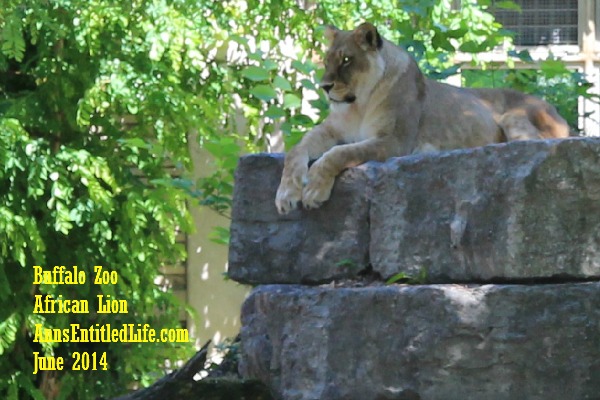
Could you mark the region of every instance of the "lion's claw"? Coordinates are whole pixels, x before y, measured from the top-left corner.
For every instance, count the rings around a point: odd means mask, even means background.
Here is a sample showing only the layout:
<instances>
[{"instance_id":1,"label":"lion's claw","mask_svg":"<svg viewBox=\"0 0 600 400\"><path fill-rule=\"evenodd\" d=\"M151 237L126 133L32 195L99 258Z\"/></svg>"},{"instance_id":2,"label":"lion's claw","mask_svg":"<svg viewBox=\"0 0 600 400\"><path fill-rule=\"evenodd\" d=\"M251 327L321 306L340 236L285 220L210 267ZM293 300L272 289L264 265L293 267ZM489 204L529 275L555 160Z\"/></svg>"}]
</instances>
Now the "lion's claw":
<instances>
[{"instance_id":1,"label":"lion's claw","mask_svg":"<svg viewBox=\"0 0 600 400\"><path fill-rule=\"evenodd\" d=\"M301 188L295 185L291 185L282 183L277 191L276 198L275 202L277 210L279 214L284 215L298 208L298 206L301 201L302 196L302 192Z\"/></svg>"}]
</instances>

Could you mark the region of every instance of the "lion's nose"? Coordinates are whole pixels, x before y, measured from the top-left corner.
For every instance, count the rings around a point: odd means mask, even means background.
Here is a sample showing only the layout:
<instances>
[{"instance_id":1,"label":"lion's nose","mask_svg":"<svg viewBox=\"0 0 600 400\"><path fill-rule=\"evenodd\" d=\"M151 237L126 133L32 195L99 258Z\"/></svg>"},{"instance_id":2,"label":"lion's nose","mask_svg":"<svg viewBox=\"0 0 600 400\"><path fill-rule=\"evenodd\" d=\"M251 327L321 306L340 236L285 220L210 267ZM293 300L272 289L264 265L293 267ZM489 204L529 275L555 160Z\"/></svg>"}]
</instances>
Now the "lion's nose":
<instances>
[{"instance_id":1,"label":"lion's nose","mask_svg":"<svg viewBox=\"0 0 600 400\"><path fill-rule=\"evenodd\" d=\"M324 83L320 86L328 93L333 88L334 84L332 83Z\"/></svg>"}]
</instances>

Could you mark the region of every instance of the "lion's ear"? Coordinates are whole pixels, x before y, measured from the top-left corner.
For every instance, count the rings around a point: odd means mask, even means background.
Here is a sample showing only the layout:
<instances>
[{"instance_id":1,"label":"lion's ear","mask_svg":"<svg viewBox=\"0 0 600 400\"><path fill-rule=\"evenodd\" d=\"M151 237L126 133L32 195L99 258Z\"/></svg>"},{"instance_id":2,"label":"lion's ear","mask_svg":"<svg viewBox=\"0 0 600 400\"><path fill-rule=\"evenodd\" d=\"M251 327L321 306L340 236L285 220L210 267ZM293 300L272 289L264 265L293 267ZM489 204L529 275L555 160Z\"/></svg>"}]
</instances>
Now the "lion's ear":
<instances>
[{"instance_id":1,"label":"lion's ear","mask_svg":"<svg viewBox=\"0 0 600 400\"><path fill-rule=\"evenodd\" d=\"M339 29L332 25L327 25L325 28L324 35L330 46L339 32Z\"/></svg>"},{"instance_id":2,"label":"lion's ear","mask_svg":"<svg viewBox=\"0 0 600 400\"><path fill-rule=\"evenodd\" d=\"M373 24L366 22L355 29L353 35L358 45L364 50L373 50L381 48L383 44L383 41L376 28Z\"/></svg>"}]
</instances>

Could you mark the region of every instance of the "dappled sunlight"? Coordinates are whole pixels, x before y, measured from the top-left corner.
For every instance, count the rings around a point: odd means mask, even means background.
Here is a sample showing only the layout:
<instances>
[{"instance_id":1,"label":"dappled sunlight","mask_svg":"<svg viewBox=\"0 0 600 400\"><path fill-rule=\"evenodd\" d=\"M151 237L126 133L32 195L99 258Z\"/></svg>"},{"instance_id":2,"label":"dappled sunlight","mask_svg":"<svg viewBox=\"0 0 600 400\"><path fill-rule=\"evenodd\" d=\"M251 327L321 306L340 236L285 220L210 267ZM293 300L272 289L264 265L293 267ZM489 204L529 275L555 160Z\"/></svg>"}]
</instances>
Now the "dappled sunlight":
<instances>
[{"instance_id":1,"label":"dappled sunlight","mask_svg":"<svg viewBox=\"0 0 600 400\"><path fill-rule=\"evenodd\" d=\"M591 233L587 243L584 248L584 253L582 256L581 271L584 276L592 276L596 275L600 269L600 232L596 231L596 232Z\"/></svg>"},{"instance_id":2,"label":"dappled sunlight","mask_svg":"<svg viewBox=\"0 0 600 400\"><path fill-rule=\"evenodd\" d=\"M466 287L462 287L457 285L445 286L440 285L438 288L450 301L455 307L455 314L458 319L465 324L472 324L477 322L484 318L488 315L489 311L485 303L485 299L486 293L480 289L474 289Z\"/></svg>"},{"instance_id":3,"label":"dappled sunlight","mask_svg":"<svg viewBox=\"0 0 600 400\"><path fill-rule=\"evenodd\" d=\"M209 267L208 263L205 263L202 269L201 275L201 279L204 281L208 280L209 278Z\"/></svg>"}]
</instances>

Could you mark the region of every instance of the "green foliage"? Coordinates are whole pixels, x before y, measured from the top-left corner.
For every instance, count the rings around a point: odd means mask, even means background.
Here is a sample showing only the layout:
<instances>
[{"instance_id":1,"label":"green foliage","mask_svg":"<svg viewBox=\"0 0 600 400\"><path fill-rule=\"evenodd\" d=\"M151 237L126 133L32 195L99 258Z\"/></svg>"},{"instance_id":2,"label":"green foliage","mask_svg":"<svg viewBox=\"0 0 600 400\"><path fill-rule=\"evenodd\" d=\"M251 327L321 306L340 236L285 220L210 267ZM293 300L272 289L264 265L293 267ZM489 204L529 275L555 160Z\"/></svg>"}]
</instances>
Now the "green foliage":
<instances>
[{"instance_id":1,"label":"green foliage","mask_svg":"<svg viewBox=\"0 0 600 400\"><path fill-rule=\"evenodd\" d=\"M418 274L416 276L412 276L403 272L398 273L388 278L385 283L389 285L397 283L401 283L413 285L420 285L428 283L428 275L427 271L425 267L421 267Z\"/></svg>"},{"instance_id":2,"label":"green foliage","mask_svg":"<svg viewBox=\"0 0 600 400\"><path fill-rule=\"evenodd\" d=\"M161 266L184 257L184 249L175 243L176 229L190 230L191 226L185 202L189 198L184 179L173 180L164 165L190 166L186 135L200 123L202 106L198 96L198 76L208 64L199 50L206 43L191 16L184 16L176 5L160 1L119 2L65 0L52 2L4 1L0 14L0 265L0 393L0 397L10 399L45 398L40 387L45 373L33 374L33 352L38 351L44 356L64 357L68 367L54 375L62 399L89 399L121 393L132 381L148 383L156 379L167 359L186 358L191 350L190 344L34 343L35 323L48 328L69 328L70 324L90 325L149 323L153 329L177 328L180 303L154 283ZM88 281L83 285L32 285L34 264L51 270L55 265L77 266L86 272ZM33 294L89 301L91 314L33 314ZM70 371L74 351L106 352L109 371ZM103 294L128 301L129 314L95 314L96 295ZM95 264L118 273L117 285L92 285Z\"/></svg>"}]
</instances>

